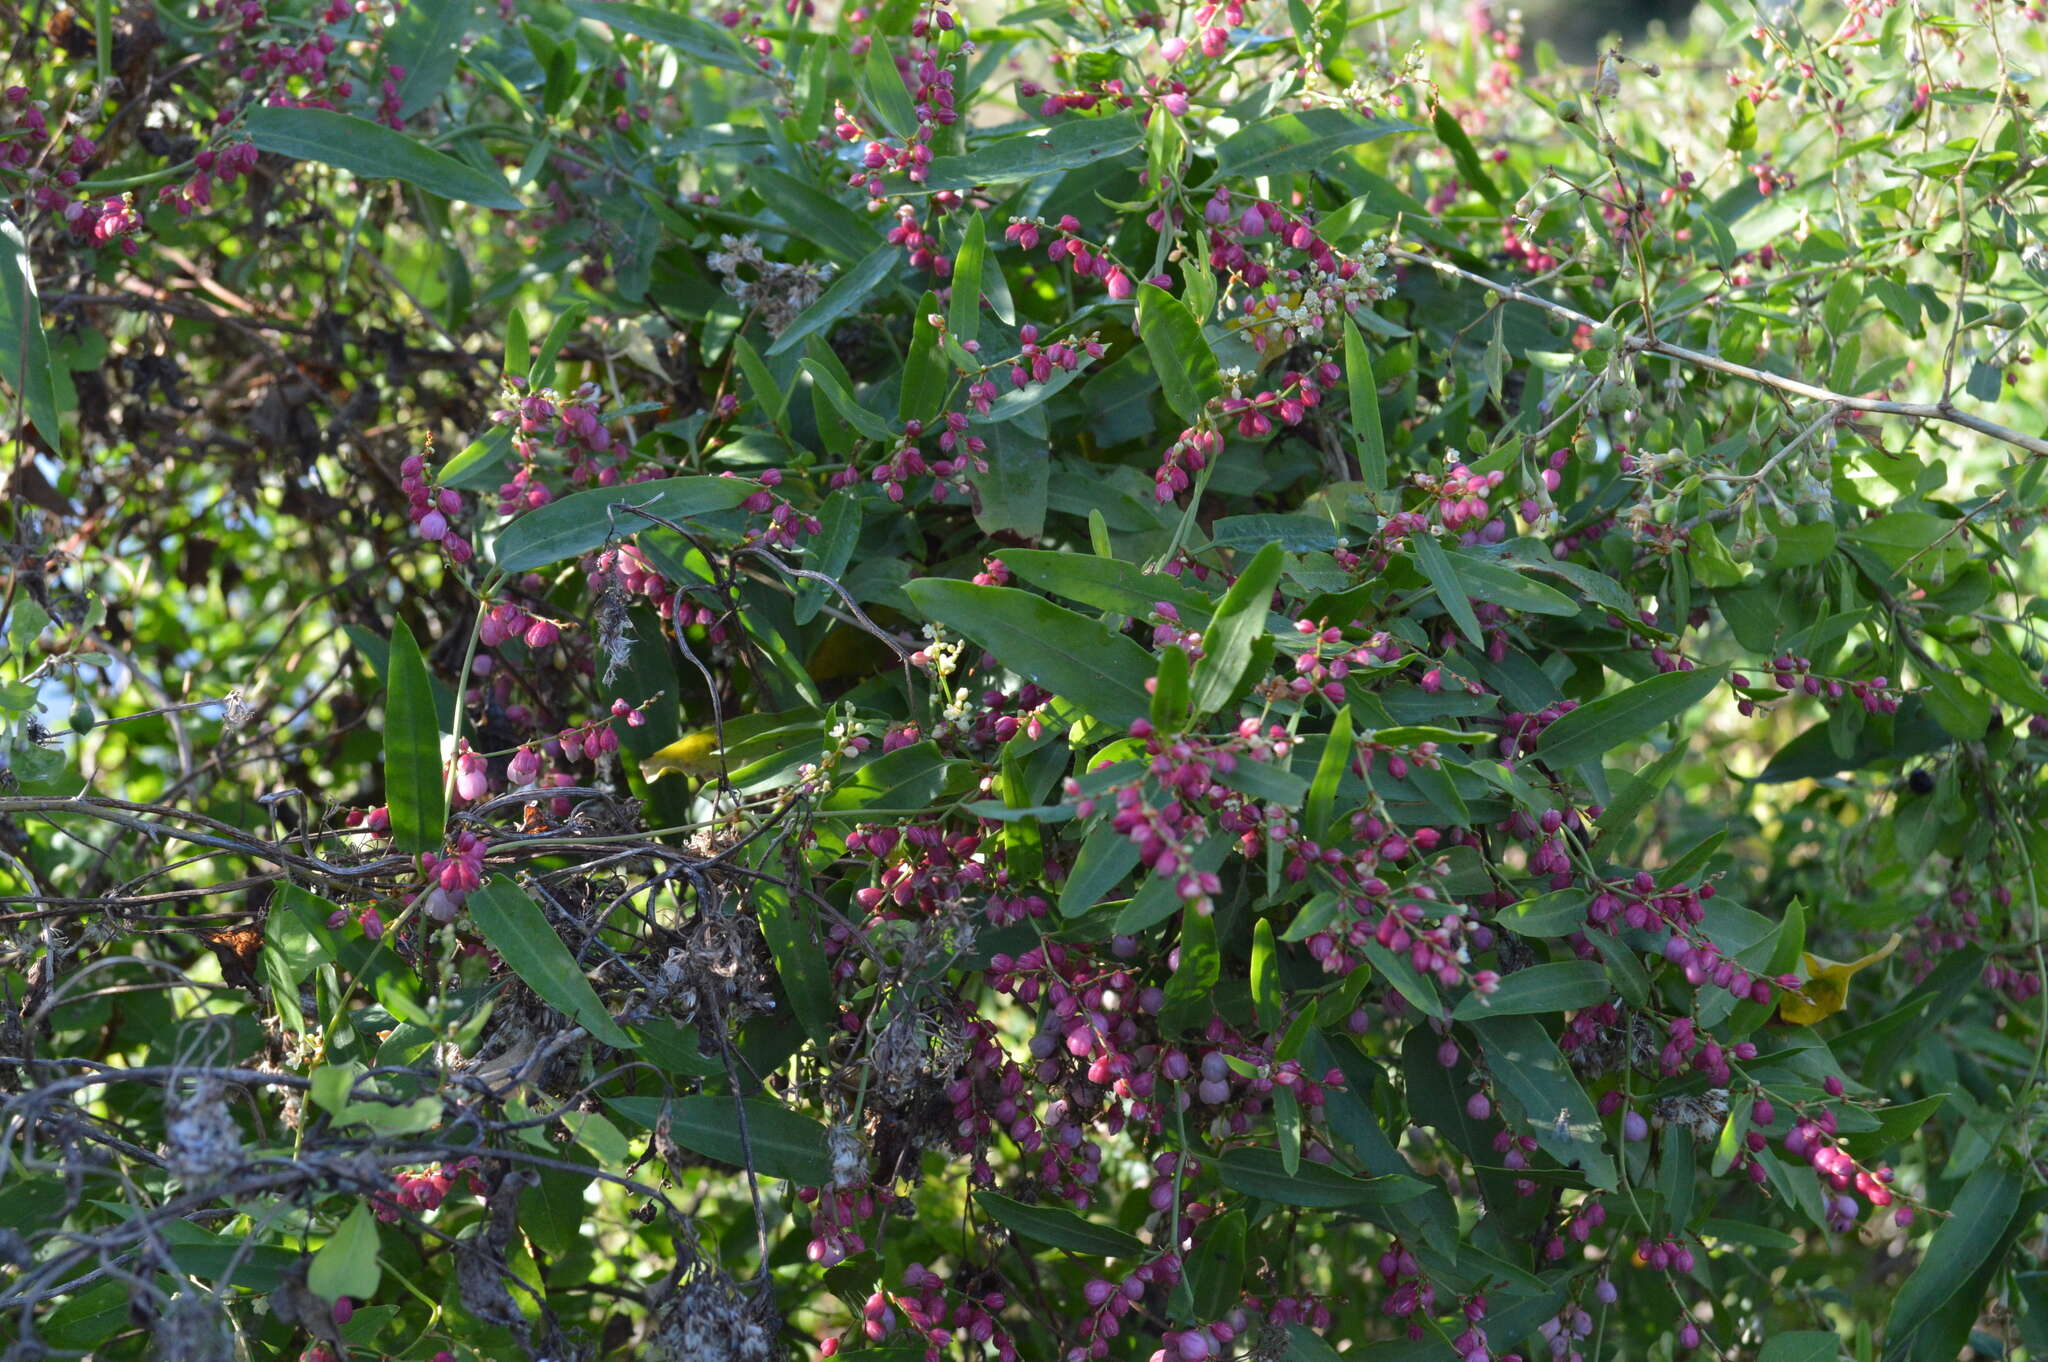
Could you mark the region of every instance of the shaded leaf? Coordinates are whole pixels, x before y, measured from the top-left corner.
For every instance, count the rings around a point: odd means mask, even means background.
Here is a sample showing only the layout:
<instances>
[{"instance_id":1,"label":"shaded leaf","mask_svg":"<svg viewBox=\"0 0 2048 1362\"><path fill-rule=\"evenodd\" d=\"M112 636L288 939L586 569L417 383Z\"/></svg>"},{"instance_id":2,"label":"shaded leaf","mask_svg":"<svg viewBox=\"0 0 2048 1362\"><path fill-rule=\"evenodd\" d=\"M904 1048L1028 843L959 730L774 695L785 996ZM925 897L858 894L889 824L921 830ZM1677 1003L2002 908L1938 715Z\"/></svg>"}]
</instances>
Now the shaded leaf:
<instances>
[{"instance_id":1,"label":"shaded leaf","mask_svg":"<svg viewBox=\"0 0 2048 1362\"><path fill-rule=\"evenodd\" d=\"M524 890L501 874L467 896L468 918L487 943L536 995L583 1027L602 1044L619 1049L637 1048L637 1042L623 1031L605 1009L590 983L536 901Z\"/></svg>"},{"instance_id":2,"label":"shaded leaf","mask_svg":"<svg viewBox=\"0 0 2048 1362\"><path fill-rule=\"evenodd\" d=\"M1092 1256L1121 1258L1138 1257L1146 1251L1144 1243L1125 1232L1087 1220L1066 1208L1030 1205L991 1191L976 1191L973 1195L976 1206L995 1221L1020 1236L1040 1244Z\"/></svg>"},{"instance_id":3,"label":"shaded leaf","mask_svg":"<svg viewBox=\"0 0 2048 1362\"><path fill-rule=\"evenodd\" d=\"M1122 728L1149 712L1149 700L1142 683L1153 671L1149 655L1133 641L1090 619L1020 589L978 585L952 580L928 578L906 583L902 589L922 614L992 653L1002 665L1082 707L1097 718Z\"/></svg>"},{"instance_id":4,"label":"shaded leaf","mask_svg":"<svg viewBox=\"0 0 2048 1362\"><path fill-rule=\"evenodd\" d=\"M566 496L524 514L498 533L492 545L493 561L502 572L525 572L576 557L603 546L614 536L622 540L657 526L652 522L626 511L613 512L613 506L633 506L675 521L733 508L758 489L755 484L735 478L686 477L591 489Z\"/></svg>"},{"instance_id":5,"label":"shaded leaf","mask_svg":"<svg viewBox=\"0 0 2048 1362\"><path fill-rule=\"evenodd\" d=\"M378 123L329 110L262 105L247 111L244 128L258 148L295 159L325 163L366 179L397 179L443 198L514 212L524 205L504 181Z\"/></svg>"}]
</instances>

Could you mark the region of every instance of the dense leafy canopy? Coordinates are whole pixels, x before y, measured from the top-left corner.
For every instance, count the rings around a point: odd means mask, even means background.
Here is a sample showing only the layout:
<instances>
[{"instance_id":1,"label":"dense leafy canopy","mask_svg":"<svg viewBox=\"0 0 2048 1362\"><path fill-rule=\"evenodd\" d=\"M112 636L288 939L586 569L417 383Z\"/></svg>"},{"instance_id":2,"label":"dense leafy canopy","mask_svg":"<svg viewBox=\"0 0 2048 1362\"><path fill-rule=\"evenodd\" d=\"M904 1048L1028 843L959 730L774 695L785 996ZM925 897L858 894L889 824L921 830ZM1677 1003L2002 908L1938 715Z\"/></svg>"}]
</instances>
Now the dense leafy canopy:
<instances>
[{"instance_id":1,"label":"dense leafy canopy","mask_svg":"<svg viewBox=\"0 0 2048 1362\"><path fill-rule=\"evenodd\" d=\"M1121 1359L1923 1359L2048 1357L2042 876L2048 703L2040 565L2045 393L2031 364L2048 274L2042 12L2022 5L1707 3L1690 35L1567 63L1500 10L1229 0L1159 12L1120 4L639 5L586 0L223 0L8 9L0 115L0 388L6 419L0 741L0 1331L14 1357Z\"/></svg>"}]
</instances>

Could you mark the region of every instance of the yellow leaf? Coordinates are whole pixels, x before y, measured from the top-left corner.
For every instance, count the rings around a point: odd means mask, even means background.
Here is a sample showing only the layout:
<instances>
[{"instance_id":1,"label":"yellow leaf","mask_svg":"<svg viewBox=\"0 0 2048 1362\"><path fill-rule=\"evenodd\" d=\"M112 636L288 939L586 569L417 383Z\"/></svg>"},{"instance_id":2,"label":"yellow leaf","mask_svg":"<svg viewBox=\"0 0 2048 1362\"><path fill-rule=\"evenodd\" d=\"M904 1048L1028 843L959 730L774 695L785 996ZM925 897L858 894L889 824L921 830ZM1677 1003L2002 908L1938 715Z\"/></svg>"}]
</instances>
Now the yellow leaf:
<instances>
[{"instance_id":1,"label":"yellow leaf","mask_svg":"<svg viewBox=\"0 0 2048 1362\"><path fill-rule=\"evenodd\" d=\"M700 730L685 735L643 760L641 766L643 777L650 783L670 772L677 772L698 780L719 774L723 760L715 733L710 730Z\"/></svg>"},{"instance_id":2,"label":"yellow leaf","mask_svg":"<svg viewBox=\"0 0 2048 1362\"><path fill-rule=\"evenodd\" d=\"M1778 1012L1781 1020L1794 1025L1811 1026L1842 1010L1846 1004L1849 982L1855 973L1888 957L1900 946L1902 938L1895 932L1882 948L1853 961L1838 962L1807 953L1802 956L1806 978L1797 991L1781 995Z\"/></svg>"}]
</instances>

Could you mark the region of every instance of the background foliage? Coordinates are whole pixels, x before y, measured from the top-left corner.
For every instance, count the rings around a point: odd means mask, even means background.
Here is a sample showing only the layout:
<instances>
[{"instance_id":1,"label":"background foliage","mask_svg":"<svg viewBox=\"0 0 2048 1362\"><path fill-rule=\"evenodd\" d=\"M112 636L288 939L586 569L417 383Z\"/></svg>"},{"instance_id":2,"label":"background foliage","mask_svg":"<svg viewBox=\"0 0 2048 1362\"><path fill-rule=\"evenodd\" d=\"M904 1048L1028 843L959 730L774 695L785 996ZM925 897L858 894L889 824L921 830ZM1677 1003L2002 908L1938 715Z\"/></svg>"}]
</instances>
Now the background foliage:
<instances>
[{"instance_id":1,"label":"background foliage","mask_svg":"<svg viewBox=\"0 0 2048 1362\"><path fill-rule=\"evenodd\" d=\"M1564 61L1503 11L1286 3L664 7L605 3L41 5L0 9L0 377L9 419L0 722L0 1324L12 1357L1175 1358L1761 1357L1766 1362L2045 1355L2043 830L2042 391L2032 363L2047 264L2040 10L2017 4L1707 5L1684 38Z\"/></svg>"}]
</instances>

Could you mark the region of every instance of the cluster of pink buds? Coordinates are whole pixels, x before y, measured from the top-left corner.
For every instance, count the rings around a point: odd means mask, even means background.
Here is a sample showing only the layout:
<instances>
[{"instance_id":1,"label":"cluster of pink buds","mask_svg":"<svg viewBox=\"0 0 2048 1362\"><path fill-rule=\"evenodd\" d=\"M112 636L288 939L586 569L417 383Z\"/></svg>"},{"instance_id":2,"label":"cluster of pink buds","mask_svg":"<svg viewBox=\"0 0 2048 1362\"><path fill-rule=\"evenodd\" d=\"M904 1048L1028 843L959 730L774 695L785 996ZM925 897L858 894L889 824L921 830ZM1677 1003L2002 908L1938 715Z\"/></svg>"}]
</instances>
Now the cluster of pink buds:
<instances>
[{"instance_id":1,"label":"cluster of pink buds","mask_svg":"<svg viewBox=\"0 0 2048 1362\"><path fill-rule=\"evenodd\" d=\"M1416 476L1415 483L1435 499L1438 517L1444 528L1458 534L1460 544L1497 543L1506 537L1506 525L1496 517L1489 498L1505 479L1505 471L1497 469L1483 474L1475 472L1462 462L1454 462L1444 477L1438 479L1425 474Z\"/></svg>"},{"instance_id":2,"label":"cluster of pink buds","mask_svg":"<svg viewBox=\"0 0 2048 1362\"><path fill-rule=\"evenodd\" d=\"M861 167L847 181L854 188L865 188L872 199L880 200L885 193L885 176L900 172L913 184L924 184L933 155L931 145L936 130L956 122L953 67L937 47L922 41L934 26L944 32L955 25L954 15L942 5L935 5L916 20L912 31L918 40L892 60L910 96L917 123L899 145L878 139L868 141L862 152ZM837 112L836 131L841 140L856 141L862 135L860 127L841 105ZM874 39L864 36L854 41L855 56L864 56ZM913 267L928 268L932 263L929 259Z\"/></svg>"},{"instance_id":3,"label":"cluster of pink buds","mask_svg":"<svg viewBox=\"0 0 2048 1362\"><path fill-rule=\"evenodd\" d=\"M1044 383L1050 380L1056 371L1072 371L1078 369L1084 359L1099 359L1106 351L1098 337L1084 338L1079 345L1058 341L1039 346L1039 331L1036 325L1027 323L1020 330L1020 353L1011 363L1009 378L1013 389L1020 390L1032 383Z\"/></svg>"},{"instance_id":4,"label":"cluster of pink buds","mask_svg":"<svg viewBox=\"0 0 2048 1362\"><path fill-rule=\"evenodd\" d=\"M725 626L710 607L693 604L673 587L633 544L619 544L585 560L586 573L594 589L600 594L609 584L628 594L644 597L662 618L674 620L678 627L704 626L715 643L725 637Z\"/></svg>"},{"instance_id":5,"label":"cluster of pink buds","mask_svg":"<svg viewBox=\"0 0 2048 1362\"><path fill-rule=\"evenodd\" d=\"M1571 454L1570 449L1562 448L1552 451L1541 470L1540 478L1544 495L1542 501L1535 497L1526 497L1520 502L1519 509L1523 520L1533 525L1541 521L1546 513L1548 496L1561 490L1564 470L1569 466Z\"/></svg>"},{"instance_id":6,"label":"cluster of pink buds","mask_svg":"<svg viewBox=\"0 0 2048 1362\"><path fill-rule=\"evenodd\" d=\"M948 1302L946 1280L920 1263L908 1264L902 1276L903 1292L894 1297L908 1324L924 1338L929 1349L943 1349L957 1338L962 1339L979 1355L982 1345L994 1345L996 1362L1016 1362L1019 1355L1015 1341L1000 1327L999 1318L1007 1303L1007 1294L993 1286L962 1291L960 1299Z\"/></svg>"},{"instance_id":7,"label":"cluster of pink buds","mask_svg":"<svg viewBox=\"0 0 2048 1362\"><path fill-rule=\"evenodd\" d=\"M1093 246L1079 235L1082 223L1068 214L1050 226L1038 219L1015 219L1005 229L1005 237L1024 250L1034 249L1043 233L1050 232L1055 236L1047 247L1047 257L1055 263L1066 261L1078 279L1096 278L1102 280L1110 299L1127 300L1135 295L1134 276L1099 246ZM1163 289L1172 288L1174 281L1170 275L1161 274L1150 277L1147 281Z\"/></svg>"},{"instance_id":8,"label":"cluster of pink buds","mask_svg":"<svg viewBox=\"0 0 2048 1362\"><path fill-rule=\"evenodd\" d=\"M536 652L552 647L561 637L561 627L552 621L533 614L514 603L502 602L491 607L478 625L478 642L482 647L493 648L515 639Z\"/></svg>"},{"instance_id":9,"label":"cluster of pink buds","mask_svg":"<svg viewBox=\"0 0 2048 1362\"><path fill-rule=\"evenodd\" d=\"M1233 1343L1243 1335L1247 1327L1245 1311L1237 1310L1226 1319L1184 1330L1168 1330L1162 1336L1163 1347L1152 1354L1152 1362L1203 1362L1207 1359L1221 1359L1233 1356Z\"/></svg>"},{"instance_id":10,"label":"cluster of pink buds","mask_svg":"<svg viewBox=\"0 0 2048 1362\"><path fill-rule=\"evenodd\" d=\"M1369 646L1346 646L1342 629L1305 618L1295 620L1295 631L1309 639L1311 647L1296 657L1294 667L1296 673L1288 688L1299 698L1318 692L1333 705L1346 703L1345 681L1354 666L1369 666L1377 659Z\"/></svg>"},{"instance_id":11,"label":"cluster of pink buds","mask_svg":"<svg viewBox=\"0 0 2048 1362\"><path fill-rule=\"evenodd\" d=\"M1171 1251L1136 1268L1120 1282L1096 1277L1083 1286L1083 1302L1089 1310L1080 1323L1080 1334L1084 1341L1064 1354L1064 1362L1087 1362L1108 1356L1110 1339L1122 1334L1126 1319L1155 1288L1163 1295L1179 1284L1185 1268L1180 1253ZM1169 1331L1161 1338L1167 1348L1152 1355L1156 1359L1195 1359L1227 1356L1226 1352L1212 1351L1215 1337L1200 1329L1183 1332ZM1160 1155L1160 1161L1175 1160L1176 1155ZM1198 1340L1202 1351L1190 1351L1199 1345L1191 1340Z\"/></svg>"},{"instance_id":12,"label":"cluster of pink buds","mask_svg":"<svg viewBox=\"0 0 2048 1362\"><path fill-rule=\"evenodd\" d=\"M1542 734L1549 725L1578 707L1578 701L1565 698L1533 714L1516 711L1508 712L1500 721L1504 731L1498 747L1502 756L1509 759L1536 751Z\"/></svg>"},{"instance_id":13,"label":"cluster of pink buds","mask_svg":"<svg viewBox=\"0 0 2048 1362\"><path fill-rule=\"evenodd\" d=\"M605 395L596 383L584 383L566 398L551 390L532 391L519 398L514 407L493 412L493 422L512 428L511 447L525 465L531 466L548 450L568 460L571 483L616 486L623 480L617 461L628 451L607 429L600 411ZM531 507L530 479L515 479L500 491L502 509L513 509L507 502L521 502ZM516 376L507 379L515 388L524 384Z\"/></svg>"},{"instance_id":14,"label":"cluster of pink buds","mask_svg":"<svg viewBox=\"0 0 2048 1362\"><path fill-rule=\"evenodd\" d=\"M445 856L430 852L421 854L420 864L427 877L427 887L416 901L425 915L436 922L448 923L458 915L467 895L482 885L484 856L488 846L476 834L465 832L458 836L453 854Z\"/></svg>"},{"instance_id":15,"label":"cluster of pink buds","mask_svg":"<svg viewBox=\"0 0 2048 1362\"><path fill-rule=\"evenodd\" d=\"M140 249L132 236L142 228L141 218L134 208L132 196L124 194L97 202L82 200L69 203L63 208L63 217L74 234L89 239L94 245L103 245L118 240L125 255L133 257Z\"/></svg>"},{"instance_id":16,"label":"cluster of pink buds","mask_svg":"<svg viewBox=\"0 0 2048 1362\"><path fill-rule=\"evenodd\" d=\"M160 202L170 205L180 216L189 216L195 211L211 207L215 185L228 186L255 169L261 154L253 142L239 142L200 151L194 156L195 173L181 185L161 187L158 195Z\"/></svg>"},{"instance_id":17,"label":"cluster of pink buds","mask_svg":"<svg viewBox=\"0 0 2048 1362\"><path fill-rule=\"evenodd\" d=\"M886 1189L867 1186L841 1188L804 1186L797 1189L797 1200L813 1207L810 1237L806 1247L806 1258L821 1268L828 1269L865 1250L868 1242L857 1226L873 1219L879 1211L894 1205L898 1198Z\"/></svg>"},{"instance_id":18,"label":"cluster of pink buds","mask_svg":"<svg viewBox=\"0 0 2048 1362\"><path fill-rule=\"evenodd\" d=\"M401 465L401 486L408 498L408 516L416 531L422 538L439 544L452 562L465 564L473 557L474 549L466 539L452 528L450 517L461 514L463 505L460 493L451 488L434 489L427 480L425 456L419 454L408 455Z\"/></svg>"},{"instance_id":19,"label":"cluster of pink buds","mask_svg":"<svg viewBox=\"0 0 2048 1362\"><path fill-rule=\"evenodd\" d=\"M1416 1259L1397 1239L1377 1260L1378 1273L1390 1291L1381 1305L1382 1312L1395 1319L1407 1321L1407 1333L1410 1340L1420 1340L1424 1334L1422 1320L1435 1315L1435 1286L1428 1280Z\"/></svg>"},{"instance_id":20,"label":"cluster of pink buds","mask_svg":"<svg viewBox=\"0 0 2048 1362\"><path fill-rule=\"evenodd\" d=\"M1276 420L1283 426L1299 425L1305 418L1308 410L1320 404L1322 390L1341 380L1341 371L1334 363L1324 362L1309 373L1291 370L1284 372L1279 389L1262 391L1249 398L1227 397L1222 404L1223 420L1235 419L1239 435L1248 439L1262 438L1272 432Z\"/></svg>"},{"instance_id":21,"label":"cluster of pink buds","mask_svg":"<svg viewBox=\"0 0 2048 1362\"><path fill-rule=\"evenodd\" d=\"M1879 675L1866 679L1845 681L1820 676L1814 673L1811 659L1784 653L1771 659L1769 665L1772 683L1787 694L1802 694L1831 703L1852 695L1869 715L1896 714L1901 698L1891 687L1887 676ZM1756 713L1758 704L1743 696L1737 708L1747 717ZM1730 679L1733 686L1744 689L1751 685L1751 680L1746 674L1736 673Z\"/></svg>"},{"instance_id":22,"label":"cluster of pink buds","mask_svg":"<svg viewBox=\"0 0 2048 1362\"><path fill-rule=\"evenodd\" d=\"M1894 1172L1889 1168L1863 1169L1836 1138L1836 1121L1832 1109L1822 1109L1816 1116L1796 1120L1784 1138L1783 1147L1786 1155L1805 1160L1834 1192L1826 1199L1827 1220L1836 1233L1845 1233L1855 1225L1862 1211L1853 1192L1877 1209L1892 1205ZM1840 1097L1844 1086L1839 1078L1830 1074L1822 1083L1829 1096ZM1901 1227L1913 1220L1912 1208L1902 1206L1894 1218ZM1752 1121L1762 1125L1753 1108Z\"/></svg>"},{"instance_id":23,"label":"cluster of pink buds","mask_svg":"<svg viewBox=\"0 0 2048 1362\"><path fill-rule=\"evenodd\" d=\"M1221 455L1225 443L1221 433L1211 428L1198 426L1185 429L1164 454L1155 473L1155 499L1161 503L1172 502L1191 486L1191 474L1197 473Z\"/></svg>"},{"instance_id":24,"label":"cluster of pink buds","mask_svg":"<svg viewBox=\"0 0 2048 1362\"><path fill-rule=\"evenodd\" d=\"M453 1164L440 1164L419 1172L400 1170L393 1173L394 1183L392 1191L372 1193L371 1206L378 1219L388 1223L396 1222L404 1211L423 1213L437 1209L456 1186L463 1185L473 1194L482 1197L487 1191L476 1170L479 1161L474 1157L467 1157Z\"/></svg>"},{"instance_id":25,"label":"cluster of pink buds","mask_svg":"<svg viewBox=\"0 0 2048 1362\"><path fill-rule=\"evenodd\" d=\"M48 127L45 113L31 102L30 90L21 84L7 87L0 95L5 107L15 111L8 130L17 134L0 140L0 167L27 171L37 159L39 147L48 141Z\"/></svg>"},{"instance_id":26,"label":"cluster of pink buds","mask_svg":"<svg viewBox=\"0 0 2048 1362\"><path fill-rule=\"evenodd\" d=\"M1538 1332L1551 1356L1561 1362L1583 1362L1582 1343L1594 1333L1595 1321L1590 1313L1577 1304L1566 1304L1556 1316L1545 1320L1538 1327ZM1608 1291L1614 1291L1611 1283L1607 1283Z\"/></svg>"}]
</instances>

